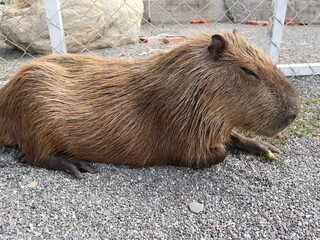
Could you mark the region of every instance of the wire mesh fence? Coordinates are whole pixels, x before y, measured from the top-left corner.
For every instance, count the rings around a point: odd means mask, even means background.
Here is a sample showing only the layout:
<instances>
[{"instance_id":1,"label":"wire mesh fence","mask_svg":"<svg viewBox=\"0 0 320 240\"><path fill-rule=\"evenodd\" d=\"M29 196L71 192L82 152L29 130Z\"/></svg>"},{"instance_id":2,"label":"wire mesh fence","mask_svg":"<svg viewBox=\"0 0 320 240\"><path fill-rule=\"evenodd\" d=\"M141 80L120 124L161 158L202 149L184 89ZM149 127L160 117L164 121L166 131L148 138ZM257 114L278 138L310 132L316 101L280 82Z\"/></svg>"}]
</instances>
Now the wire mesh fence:
<instances>
[{"instance_id":1,"label":"wire mesh fence","mask_svg":"<svg viewBox=\"0 0 320 240\"><path fill-rule=\"evenodd\" d=\"M164 49L169 49L175 47L177 42L181 41L187 36L191 36L199 32L217 31L223 29L236 29L252 41L269 53L272 39L271 25L276 21L274 3L280 1L208 0L199 1L191 0L177 0L173 1L157 0L116 0L112 1L102 0L85 0L77 1L71 0L49 1L51 5L45 8L45 1L39 0L1 0L0 5L1 24L0 29L0 83L3 84L17 69L21 64L29 60L52 52L52 43L56 40L56 47L65 45L68 53L75 52L81 54L85 53L113 57L136 58L156 54ZM320 1L300 1L286 1L286 7L283 33L280 47L278 63L283 64L299 63L308 69L309 78L314 79L319 70L320 57L320 24ZM57 32L50 37L50 23L52 28L62 32L65 43L57 40ZM298 74L301 69L293 71L289 66L288 71L293 75ZM51 7L53 2L59 3L58 9ZM62 22L54 22L54 19L58 19L60 12ZM272 33L276 35L280 33Z\"/></svg>"}]
</instances>

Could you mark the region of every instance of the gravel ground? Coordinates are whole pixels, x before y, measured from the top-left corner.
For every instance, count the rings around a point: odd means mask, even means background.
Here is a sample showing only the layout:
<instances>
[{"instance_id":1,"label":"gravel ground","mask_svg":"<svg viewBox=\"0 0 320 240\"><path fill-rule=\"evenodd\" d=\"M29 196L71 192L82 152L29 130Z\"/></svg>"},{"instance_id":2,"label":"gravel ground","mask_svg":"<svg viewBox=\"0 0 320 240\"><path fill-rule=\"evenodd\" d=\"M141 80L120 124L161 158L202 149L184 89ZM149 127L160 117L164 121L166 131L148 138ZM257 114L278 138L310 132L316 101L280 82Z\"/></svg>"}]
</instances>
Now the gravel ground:
<instances>
[{"instance_id":1,"label":"gravel ground","mask_svg":"<svg viewBox=\"0 0 320 240\"><path fill-rule=\"evenodd\" d=\"M228 158L222 163L211 168L197 169L178 167L158 167L136 168L106 164L92 164L98 171L96 175L85 174L86 179L78 180L65 173L45 170L18 163L14 157L14 150L0 145L0 239L295 239L320 239L320 186L320 153L319 116L320 76L290 78L303 97L303 111L298 122L310 122L311 128L304 126L302 130L310 129L302 135L297 134L299 124L288 129L289 137L280 148L286 153L276 161L266 161L257 156L231 149ZM284 36L284 45L288 50L281 53L281 62L320 62L320 45L315 43L320 35L320 26L306 27L288 27ZM143 57L155 53L160 49L172 48L172 44L164 45L135 44L119 47L115 49L94 51L94 54L118 57ZM0 43L0 58L3 62L0 67L2 81L22 63L38 56L27 56ZM180 35L203 27L162 25L155 28L146 25L141 35L167 33ZM241 25L236 27L258 44L262 43L266 28ZM194 201L204 204L204 211L197 214L191 212L187 206ZM219 28L235 28L230 24L217 24ZM292 36L297 36L295 42L289 41Z\"/></svg>"}]
</instances>

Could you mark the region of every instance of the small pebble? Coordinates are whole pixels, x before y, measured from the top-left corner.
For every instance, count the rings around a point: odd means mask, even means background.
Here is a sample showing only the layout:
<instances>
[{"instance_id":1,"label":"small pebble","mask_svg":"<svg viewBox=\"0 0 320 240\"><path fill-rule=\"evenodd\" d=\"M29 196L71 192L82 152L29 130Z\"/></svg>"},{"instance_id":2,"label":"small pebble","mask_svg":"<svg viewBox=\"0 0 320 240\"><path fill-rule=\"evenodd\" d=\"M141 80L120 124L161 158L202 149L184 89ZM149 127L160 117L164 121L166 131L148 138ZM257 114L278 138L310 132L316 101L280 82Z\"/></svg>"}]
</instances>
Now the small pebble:
<instances>
[{"instance_id":1,"label":"small pebble","mask_svg":"<svg viewBox=\"0 0 320 240\"><path fill-rule=\"evenodd\" d=\"M33 224L31 224L30 222L29 226L30 230L32 230L33 232L34 228Z\"/></svg>"},{"instance_id":2,"label":"small pebble","mask_svg":"<svg viewBox=\"0 0 320 240\"><path fill-rule=\"evenodd\" d=\"M26 187L33 188L37 186L37 182L31 182L25 186L28 186Z\"/></svg>"},{"instance_id":3,"label":"small pebble","mask_svg":"<svg viewBox=\"0 0 320 240\"><path fill-rule=\"evenodd\" d=\"M251 235L249 233L245 233L244 235L244 239L251 239Z\"/></svg>"},{"instance_id":4,"label":"small pebble","mask_svg":"<svg viewBox=\"0 0 320 240\"><path fill-rule=\"evenodd\" d=\"M190 203L189 206L190 211L194 213L199 213L203 211L204 209L204 204L202 204L194 201Z\"/></svg>"}]
</instances>

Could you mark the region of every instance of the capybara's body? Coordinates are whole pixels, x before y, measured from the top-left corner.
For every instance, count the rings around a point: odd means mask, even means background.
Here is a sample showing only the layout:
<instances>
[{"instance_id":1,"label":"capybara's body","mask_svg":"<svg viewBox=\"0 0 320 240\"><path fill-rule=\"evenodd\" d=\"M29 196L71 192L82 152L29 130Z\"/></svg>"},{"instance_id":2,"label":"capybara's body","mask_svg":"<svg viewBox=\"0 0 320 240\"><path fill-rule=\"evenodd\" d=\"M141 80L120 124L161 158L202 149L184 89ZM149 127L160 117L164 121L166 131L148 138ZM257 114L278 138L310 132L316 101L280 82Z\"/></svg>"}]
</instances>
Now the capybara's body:
<instances>
[{"instance_id":1,"label":"capybara's body","mask_svg":"<svg viewBox=\"0 0 320 240\"><path fill-rule=\"evenodd\" d=\"M131 61L80 55L52 55L32 61L21 68L7 85L0 89L0 141L9 145L18 145L24 153L28 163L36 165L38 161L59 154L89 161L94 161L141 166L146 165L163 165L168 164L194 166L210 165L222 161L226 155L224 147L229 140L234 128L269 136L276 134L288 125L298 113L299 101L296 92L288 81L262 52L238 34L223 32L212 37L204 35L170 51L147 59Z\"/></svg>"}]
</instances>

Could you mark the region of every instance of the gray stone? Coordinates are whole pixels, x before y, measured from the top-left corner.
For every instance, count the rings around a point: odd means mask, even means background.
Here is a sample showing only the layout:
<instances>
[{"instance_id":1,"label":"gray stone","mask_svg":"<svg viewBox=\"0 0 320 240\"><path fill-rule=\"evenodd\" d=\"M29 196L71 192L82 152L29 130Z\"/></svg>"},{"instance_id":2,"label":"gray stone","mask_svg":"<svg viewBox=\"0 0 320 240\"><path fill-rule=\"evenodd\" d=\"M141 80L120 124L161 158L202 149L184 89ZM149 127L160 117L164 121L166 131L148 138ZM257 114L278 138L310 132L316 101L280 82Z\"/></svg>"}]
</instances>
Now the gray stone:
<instances>
[{"instance_id":1,"label":"gray stone","mask_svg":"<svg viewBox=\"0 0 320 240\"><path fill-rule=\"evenodd\" d=\"M228 18L235 23L242 23L249 19L252 20L256 19L256 18L250 10L249 12L249 6L248 1L242 0L225 0L225 5L228 10L227 11Z\"/></svg>"},{"instance_id":2,"label":"gray stone","mask_svg":"<svg viewBox=\"0 0 320 240\"><path fill-rule=\"evenodd\" d=\"M202 204L194 201L190 203L189 206L190 211L194 213L199 213L203 211L204 209L204 204Z\"/></svg>"},{"instance_id":3,"label":"gray stone","mask_svg":"<svg viewBox=\"0 0 320 240\"><path fill-rule=\"evenodd\" d=\"M224 0L227 11L227 15L229 19L235 23L243 23L247 20L269 20L274 14L271 0L260 1L254 0ZM318 10L320 6L320 1L296 0L289 0L288 3L286 15L286 18L292 19L294 21L300 21L314 23L319 23Z\"/></svg>"},{"instance_id":4,"label":"gray stone","mask_svg":"<svg viewBox=\"0 0 320 240\"><path fill-rule=\"evenodd\" d=\"M144 12L144 19L146 20L150 18L151 23L177 23L175 22L183 23L187 23L194 19L212 20L213 21L225 22L227 19L225 15L226 8L223 0L189 0L185 1L179 0L152 0L154 1L143 0L146 8L148 10ZM150 8L150 12L148 11Z\"/></svg>"}]
</instances>

